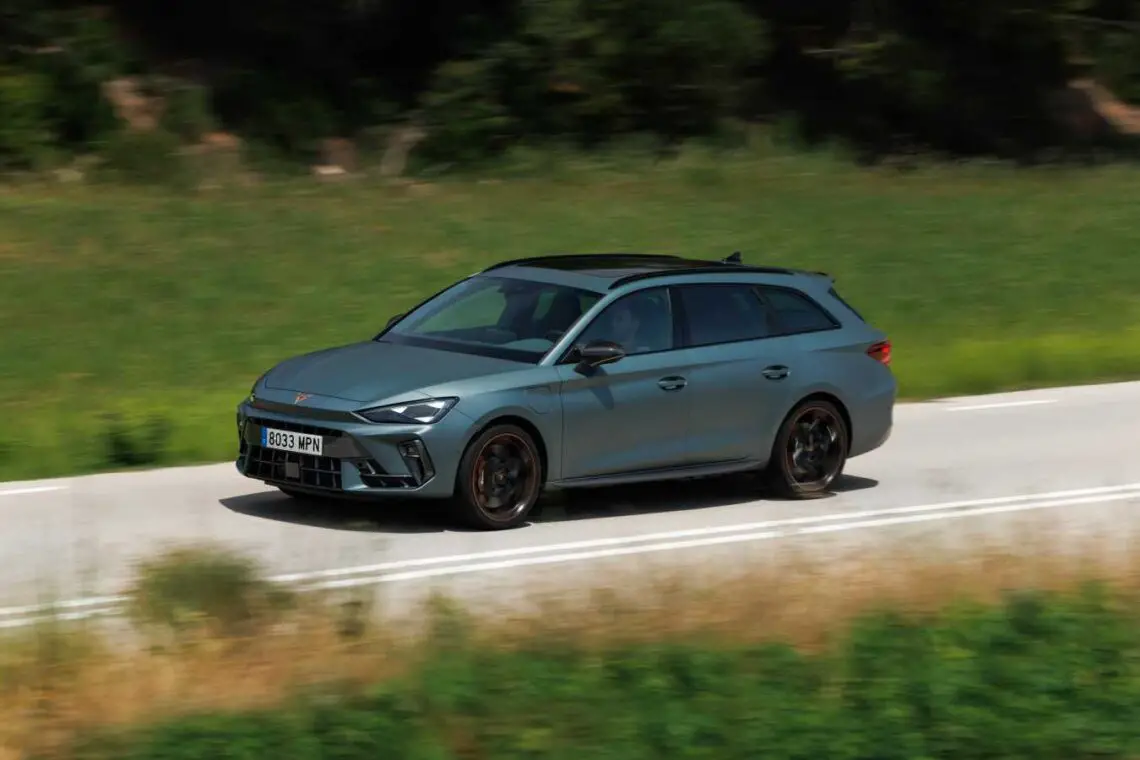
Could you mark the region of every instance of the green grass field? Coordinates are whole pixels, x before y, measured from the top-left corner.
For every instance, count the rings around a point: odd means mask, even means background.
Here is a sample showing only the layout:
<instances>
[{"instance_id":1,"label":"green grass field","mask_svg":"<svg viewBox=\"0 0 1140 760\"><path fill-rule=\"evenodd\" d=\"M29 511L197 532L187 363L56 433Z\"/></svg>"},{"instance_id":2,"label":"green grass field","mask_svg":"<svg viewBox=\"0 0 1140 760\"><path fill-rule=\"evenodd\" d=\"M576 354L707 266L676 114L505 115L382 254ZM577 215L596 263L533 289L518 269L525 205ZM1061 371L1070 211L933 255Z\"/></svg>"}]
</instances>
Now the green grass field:
<instances>
[{"instance_id":1,"label":"green grass field","mask_svg":"<svg viewBox=\"0 0 1140 760\"><path fill-rule=\"evenodd\" d=\"M233 408L261 371L289 354L370 337L390 316L455 279L498 259L549 252L639 250L718 258L742 249L745 260L823 269L835 274L840 292L892 335L903 396L912 398L1140 376L1140 217L1140 171L1124 168L1024 171L988 167L928 168L909 173L851 168L829 158L776 154L727 157L692 151L675 161L515 162L494 175L388 188L368 180L323 184L310 179L264 183L261 187L190 194L109 186L20 185L0 189L0 404L0 478L42 477L135 464L154 465L228 459L234 454ZM109 414L130 425L164 418L170 426L153 458L110 453Z\"/></svg>"}]
</instances>

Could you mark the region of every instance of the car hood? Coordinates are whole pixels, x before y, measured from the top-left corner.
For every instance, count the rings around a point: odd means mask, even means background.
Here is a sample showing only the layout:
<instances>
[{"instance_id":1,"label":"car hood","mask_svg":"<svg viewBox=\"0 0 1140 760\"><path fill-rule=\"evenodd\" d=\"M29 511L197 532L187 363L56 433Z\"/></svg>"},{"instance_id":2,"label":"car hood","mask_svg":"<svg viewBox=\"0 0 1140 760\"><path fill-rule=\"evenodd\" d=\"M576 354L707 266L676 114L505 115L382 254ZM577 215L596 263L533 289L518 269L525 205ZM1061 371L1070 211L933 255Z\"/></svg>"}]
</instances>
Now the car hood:
<instances>
[{"instance_id":1,"label":"car hood","mask_svg":"<svg viewBox=\"0 0 1140 760\"><path fill-rule=\"evenodd\" d=\"M319 395L360 402L378 401L389 397L446 382L463 380L518 368L517 363L500 359L382 342L368 341L319 351L291 358L279 364L267 373L264 382L266 388Z\"/></svg>"}]
</instances>

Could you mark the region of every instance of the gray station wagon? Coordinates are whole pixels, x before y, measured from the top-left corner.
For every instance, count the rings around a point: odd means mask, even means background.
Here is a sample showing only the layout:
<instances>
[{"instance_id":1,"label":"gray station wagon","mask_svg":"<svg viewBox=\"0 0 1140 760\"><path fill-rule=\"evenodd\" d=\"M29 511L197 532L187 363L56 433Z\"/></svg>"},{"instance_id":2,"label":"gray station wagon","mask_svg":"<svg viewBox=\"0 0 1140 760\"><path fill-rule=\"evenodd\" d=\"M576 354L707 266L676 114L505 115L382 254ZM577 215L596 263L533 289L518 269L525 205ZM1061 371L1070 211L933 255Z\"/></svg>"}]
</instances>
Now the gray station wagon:
<instances>
[{"instance_id":1,"label":"gray station wagon","mask_svg":"<svg viewBox=\"0 0 1140 760\"><path fill-rule=\"evenodd\" d=\"M829 490L849 459L881 447L891 434L896 393L890 341L839 296L832 278L823 273L742 263L738 252L720 262L641 253L552 255L502 262L462 280L391 320L375 337L287 359L263 374L237 408L238 472L295 496L434 498L449 500L459 521L484 529L507 529L524 523L543 491L754 471L768 493L798 499Z\"/></svg>"}]
</instances>

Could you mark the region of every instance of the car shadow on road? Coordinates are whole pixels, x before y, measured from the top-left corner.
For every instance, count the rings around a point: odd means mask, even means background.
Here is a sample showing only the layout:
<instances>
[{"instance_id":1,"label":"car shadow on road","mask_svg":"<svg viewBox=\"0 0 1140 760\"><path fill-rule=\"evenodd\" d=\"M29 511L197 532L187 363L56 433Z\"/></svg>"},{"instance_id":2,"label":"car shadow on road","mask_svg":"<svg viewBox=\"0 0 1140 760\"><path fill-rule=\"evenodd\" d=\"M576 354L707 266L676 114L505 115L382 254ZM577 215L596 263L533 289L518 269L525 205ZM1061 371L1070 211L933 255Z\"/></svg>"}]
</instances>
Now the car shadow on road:
<instances>
[{"instance_id":1,"label":"car shadow on road","mask_svg":"<svg viewBox=\"0 0 1140 760\"><path fill-rule=\"evenodd\" d=\"M247 516L310 527L344 531L383 533L428 533L454 530L442 505L422 500L394 500L374 503L335 499L296 499L277 492L263 492L220 499L220 503L230 511Z\"/></svg>"},{"instance_id":2,"label":"car shadow on road","mask_svg":"<svg viewBox=\"0 0 1140 760\"><path fill-rule=\"evenodd\" d=\"M638 485L586 489L549 494L539 503L533 522L539 524L710 509L753 501L777 501L748 476L729 476ZM395 500L373 503L328 499L295 499L276 492L264 492L220 499L222 506L238 514L297 525L333 530L398 534L475 531L455 525L443 504L423 500ZM836 484L830 496L876 487L879 481L845 474Z\"/></svg>"},{"instance_id":3,"label":"car shadow on road","mask_svg":"<svg viewBox=\"0 0 1140 760\"><path fill-rule=\"evenodd\" d=\"M657 514L723 507L755 501L782 503L780 499L767 492L753 477L745 475L720 477L570 491L549 499L534 521L544 523L589 520L643 514ZM878 480L845 474L837 481L832 492L820 498L829 499L844 493L872 488L878 485Z\"/></svg>"}]
</instances>

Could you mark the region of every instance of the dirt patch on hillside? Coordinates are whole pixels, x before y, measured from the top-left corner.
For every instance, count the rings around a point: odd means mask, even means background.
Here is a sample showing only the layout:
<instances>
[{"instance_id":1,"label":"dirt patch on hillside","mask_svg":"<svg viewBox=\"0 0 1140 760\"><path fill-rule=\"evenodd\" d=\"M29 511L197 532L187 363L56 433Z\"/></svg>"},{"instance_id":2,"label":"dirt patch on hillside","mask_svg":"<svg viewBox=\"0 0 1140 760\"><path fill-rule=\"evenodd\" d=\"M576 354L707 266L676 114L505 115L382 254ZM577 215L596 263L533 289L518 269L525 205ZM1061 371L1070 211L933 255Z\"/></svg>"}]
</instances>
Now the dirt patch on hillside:
<instances>
[{"instance_id":1,"label":"dirt patch on hillside","mask_svg":"<svg viewBox=\"0 0 1140 760\"><path fill-rule=\"evenodd\" d=\"M1090 105L1100 116L1106 120L1121 134L1140 135L1140 108L1126 103L1115 96L1112 92L1102 85L1092 80L1074 80L1069 87L1086 97Z\"/></svg>"},{"instance_id":2,"label":"dirt patch on hillside","mask_svg":"<svg viewBox=\"0 0 1140 760\"><path fill-rule=\"evenodd\" d=\"M1064 88L1054 93L1051 104L1054 115L1060 124L1075 137L1093 139L1110 135L1140 136L1140 107L1131 105L1121 100L1105 86L1091 79L1074 79Z\"/></svg>"}]
</instances>

